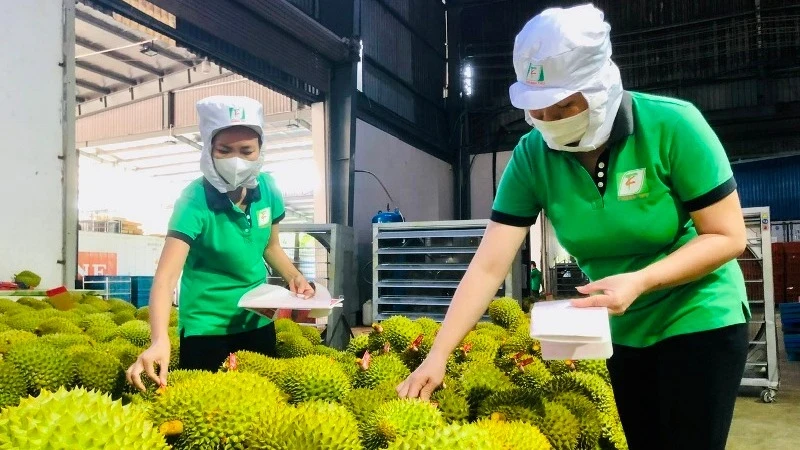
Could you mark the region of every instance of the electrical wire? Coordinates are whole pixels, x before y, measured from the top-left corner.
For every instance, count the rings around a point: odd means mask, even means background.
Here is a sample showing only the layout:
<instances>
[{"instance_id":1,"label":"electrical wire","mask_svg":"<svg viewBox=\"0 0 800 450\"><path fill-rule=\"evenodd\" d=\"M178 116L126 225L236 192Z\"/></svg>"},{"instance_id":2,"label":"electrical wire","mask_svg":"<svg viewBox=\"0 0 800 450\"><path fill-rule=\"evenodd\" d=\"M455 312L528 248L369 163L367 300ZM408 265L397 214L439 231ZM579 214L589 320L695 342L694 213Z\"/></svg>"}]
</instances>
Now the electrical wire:
<instances>
[{"instance_id":1,"label":"electrical wire","mask_svg":"<svg viewBox=\"0 0 800 450\"><path fill-rule=\"evenodd\" d=\"M376 180L381 186L384 190L386 194L389 199L393 204L397 205L397 202L393 199L388 190L379 178L373 173L367 170L355 169L354 172L361 173L365 173L373 176Z\"/></svg>"}]
</instances>

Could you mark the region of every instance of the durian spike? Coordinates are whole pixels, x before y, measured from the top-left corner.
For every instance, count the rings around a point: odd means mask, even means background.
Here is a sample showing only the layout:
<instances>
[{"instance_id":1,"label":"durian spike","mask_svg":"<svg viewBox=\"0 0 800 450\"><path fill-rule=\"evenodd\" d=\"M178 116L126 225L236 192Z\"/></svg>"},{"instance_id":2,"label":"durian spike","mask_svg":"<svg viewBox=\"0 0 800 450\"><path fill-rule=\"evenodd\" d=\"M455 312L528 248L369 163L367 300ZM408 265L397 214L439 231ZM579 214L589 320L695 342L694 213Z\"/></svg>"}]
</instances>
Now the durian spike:
<instances>
[{"instance_id":1,"label":"durian spike","mask_svg":"<svg viewBox=\"0 0 800 450\"><path fill-rule=\"evenodd\" d=\"M358 363L361 369L365 371L369 369L370 362L371 360L371 356L368 350L366 351L365 351L363 356L359 359L357 359L357 363Z\"/></svg>"}]
</instances>

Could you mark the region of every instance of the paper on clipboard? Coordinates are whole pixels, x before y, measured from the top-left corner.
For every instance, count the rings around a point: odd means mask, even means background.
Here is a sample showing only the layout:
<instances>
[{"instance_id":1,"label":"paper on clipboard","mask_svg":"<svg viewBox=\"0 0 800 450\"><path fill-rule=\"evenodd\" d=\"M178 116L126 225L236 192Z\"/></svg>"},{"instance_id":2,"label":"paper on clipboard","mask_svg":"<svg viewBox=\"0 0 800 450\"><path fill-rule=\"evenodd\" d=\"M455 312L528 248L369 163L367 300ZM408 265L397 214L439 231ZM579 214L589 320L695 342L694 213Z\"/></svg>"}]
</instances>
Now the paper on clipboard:
<instances>
[{"instance_id":1,"label":"paper on clipboard","mask_svg":"<svg viewBox=\"0 0 800 450\"><path fill-rule=\"evenodd\" d=\"M580 308L571 306L570 300L536 302L533 307L530 333L531 337L540 341L543 359L608 359L613 352L608 311L606 307L592 307Z\"/></svg>"},{"instance_id":2,"label":"paper on clipboard","mask_svg":"<svg viewBox=\"0 0 800 450\"><path fill-rule=\"evenodd\" d=\"M262 284L243 295L237 305L241 308L249 309L261 315L263 310L271 309L310 310L309 317L324 317L330 314L331 308L342 307L342 299L332 299L328 290L318 283L315 287L315 293L314 297L307 299L297 296L289 290L280 286Z\"/></svg>"}]
</instances>

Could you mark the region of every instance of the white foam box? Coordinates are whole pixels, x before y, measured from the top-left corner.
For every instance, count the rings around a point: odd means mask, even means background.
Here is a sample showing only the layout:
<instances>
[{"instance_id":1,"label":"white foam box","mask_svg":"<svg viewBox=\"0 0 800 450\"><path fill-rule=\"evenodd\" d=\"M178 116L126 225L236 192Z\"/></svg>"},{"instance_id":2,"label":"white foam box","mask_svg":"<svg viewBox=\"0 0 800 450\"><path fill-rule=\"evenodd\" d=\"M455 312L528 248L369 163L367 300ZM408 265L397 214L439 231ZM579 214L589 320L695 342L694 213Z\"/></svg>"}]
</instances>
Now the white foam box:
<instances>
[{"instance_id":1,"label":"white foam box","mask_svg":"<svg viewBox=\"0 0 800 450\"><path fill-rule=\"evenodd\" d=\"M580 308L571 306L570 300L534 302L531 312L530 336L541 343L542 358L546 360L558 360L609 359L613 354L613 348L611 338L609 317L607 307L586 307Z\"/></svg>"}]
</instances>

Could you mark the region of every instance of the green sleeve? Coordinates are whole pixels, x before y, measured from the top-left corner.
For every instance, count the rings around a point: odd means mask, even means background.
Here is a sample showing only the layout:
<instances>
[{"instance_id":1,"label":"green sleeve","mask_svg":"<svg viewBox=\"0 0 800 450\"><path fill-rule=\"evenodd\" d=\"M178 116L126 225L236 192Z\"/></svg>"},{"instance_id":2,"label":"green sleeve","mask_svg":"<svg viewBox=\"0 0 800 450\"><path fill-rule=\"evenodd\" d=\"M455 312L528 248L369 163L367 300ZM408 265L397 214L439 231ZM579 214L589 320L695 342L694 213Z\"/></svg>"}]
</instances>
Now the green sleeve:
<instances>
[{"instance_id":1,"label":"green sleeve","mask_svg":"<svg viewBox=\"0 0 800 450\"><path fill-rule=\"evenodd\" d=\"M728 157L719 139L700 111L694 105L689 105L682 112L673 126L671 134L672 138L668 146L669 154L670 177L676 194L690 212L710 206L726 197L736 189L736 184Z\"/></svg>"},{"instance_id":2,"label":"green sleeve","mask_svg":"<svg viewBox=\"0 0 800 450\"><path fill-rule=\"evenodd\" d=\"M531 160L530 151L526 146L527 140L527 135L520 142L513 152L511 158L500 179L492 208L491 221L513 226L526 227L533 225L542 208L541 203L536 196L534 183L533 164Z\"/></svg>"},{"instance_id":3,"label":"green sleeve","mask_svg":"<svg viewBox=\"0 0 800 450\"><path fill-rule=\"evenodd\" d=\"M203 230L204 219L207 209L203 199L201 200L190 194L184 193L179 198L174 205L174 209L168 224L168 236L180 239L191 245L192 243Z\"/></svg>"},{"instance_id":4,"label":"green sleeve","mask_svg":"<svg viewBox=\"0 0 800 450\"><path fill-rule=\"evenodd\" d=\"M285 202L282 193L275 182L274 178L270 175L265 173L264 176L265 185L267 192L271 199L271 205L272 223L277 224L285 217Z\"/></svg>"}]
</instances>

